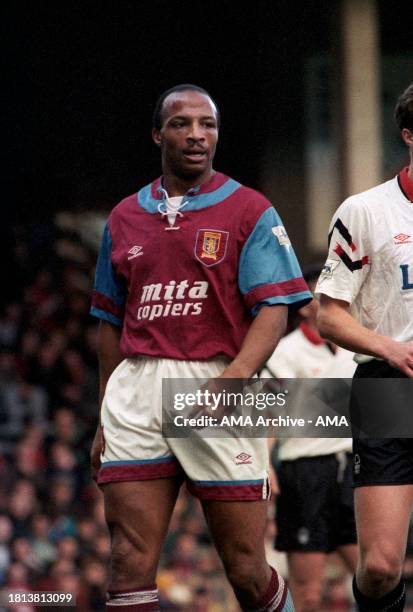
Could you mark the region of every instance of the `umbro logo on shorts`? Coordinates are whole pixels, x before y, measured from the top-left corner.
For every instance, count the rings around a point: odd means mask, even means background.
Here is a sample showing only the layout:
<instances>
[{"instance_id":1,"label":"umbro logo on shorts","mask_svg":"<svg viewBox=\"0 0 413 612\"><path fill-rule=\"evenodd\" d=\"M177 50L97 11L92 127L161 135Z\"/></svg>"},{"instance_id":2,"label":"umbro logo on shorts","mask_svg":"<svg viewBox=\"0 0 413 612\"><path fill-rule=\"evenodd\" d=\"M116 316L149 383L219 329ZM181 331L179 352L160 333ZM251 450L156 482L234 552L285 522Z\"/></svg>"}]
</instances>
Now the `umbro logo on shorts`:
<instances>
[{"instance_id":1,"label":"umbro logo on shorts","mask_svg":"<svg viewBox=\"0 0 413 612\"><path fill-rule=\"evenodd\" d=\"M252 456L244 452L242 452L234 458L234 461L236 465L247 464L252 464Z\"/></svg>"},{"instance_id":2,"label":"umbro logo on shorts","mask_svg":"<svg viewBox=\"0 0 413 612\"><path fill-rule=\"evenodd\" d=\"M136 257L143 255L143 248L142 246L134 245L128 252L128 256L129 254L128 260L130 260Z\"/></svg>"},{"instance_id":3,"label":"umbro logo on shorts","mask_svg":"<svg viewBox=\"0 0 413 612\"><path fill-rule=\"evenodd\" d=\"M407 235L403 233L399 233L393 237L394 239L394 244L402 244L411 243L411 240L408 240L412 237L409 235Z\"/></svg>"}]
</instances>

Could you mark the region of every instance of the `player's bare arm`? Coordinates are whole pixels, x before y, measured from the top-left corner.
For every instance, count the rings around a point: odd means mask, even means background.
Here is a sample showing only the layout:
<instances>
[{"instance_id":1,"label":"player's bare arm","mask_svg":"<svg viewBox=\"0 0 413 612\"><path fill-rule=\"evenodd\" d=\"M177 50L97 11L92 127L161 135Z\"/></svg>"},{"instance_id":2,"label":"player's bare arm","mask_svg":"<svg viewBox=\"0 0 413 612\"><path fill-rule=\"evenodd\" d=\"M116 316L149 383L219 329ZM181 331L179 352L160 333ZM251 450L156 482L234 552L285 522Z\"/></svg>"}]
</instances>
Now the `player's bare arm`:
<instances>
[{"instance_id":1,"label":"player's bare arm","mask_svg":"<svg viewBox=\"0 0 413 612\"><path fill-rule=\"evenodd\" d=\"M350 313L350 305L346 302L321 294L320 307L318 318L318 326L321 336L351 351L368 355L387 361L391 366L400 370L409 377L413 377L413 342L399 342L387 336L378 334L368 329L356 321Z\"/></svg>"},{"instance_id":2,"label":"player's bare arm","mask_svg":"<svg viewBox=\"0 0 413 612\"><path fill-rule=\"evenodd\" d=\"M121 328L110 323L102 320L99 325L98 342L99 374L99 405L101 405L109 377L117 366L123 359L120 349L120 344Z\"/></svg>"},{"instance_id":3,"label":"player's bare arm","mask_svg":"<svg viewBox=\"0 0 413 612\"><path fill-rule=\"evenodd\" d=\"M121 332L121 328L103 320L99 322L98 345L99 369L99 411L101 406L108 380L111 374L117 366L122 361L122 357L119 346ZM103 443L102 434L102 430L99 418L99 422L91 449L91 458L92 474L95 478L100 468L100 457Z\"/></svg>"},{"instance_id":4,"label":"player's bare arm","mask_svg":"<svg viewBox=\"0 0 413 612\"><path fill-rule=\"evenodd\" d=\"M238 354L225 370L221 376L225 378L249 378L262 368L264 364L275 349L286 328L288 309L286 305L276 305L272 306L262 306L249 329Z\"/></svg>"}]
</instances>

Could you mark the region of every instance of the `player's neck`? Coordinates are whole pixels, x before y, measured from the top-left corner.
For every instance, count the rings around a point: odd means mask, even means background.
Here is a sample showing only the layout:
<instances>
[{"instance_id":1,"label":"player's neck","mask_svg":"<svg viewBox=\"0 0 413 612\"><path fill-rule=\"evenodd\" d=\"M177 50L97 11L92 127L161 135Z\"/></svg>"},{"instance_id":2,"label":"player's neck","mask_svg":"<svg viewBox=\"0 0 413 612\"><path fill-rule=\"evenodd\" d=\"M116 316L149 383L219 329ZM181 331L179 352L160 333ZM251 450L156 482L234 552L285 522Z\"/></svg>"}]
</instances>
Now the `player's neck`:
<instances>
[{"instance_id":1,"label":"player's neck","mask_svg":"<svg viewBox=\"0 0 413 612\"><path fill-rule=\"evenodd\" d=\"M409 168L407 174L410 180L413 182L413 151L411 151L410 154L410 163Z\"/></svg>"},{"instance_id":2,"label":"player's neck","mask_svg":"<svg viewBox=\"0 0 413 612\"><path fill-rule=\"evenodd\" d=\"M181 196L186 194L191 188L199 186L205 183L211 179L215 172L211 167L201 175L191 178L186 179L167 172L164 173L163 180L163 185L170 197Z\"/></svg>"}]
</instances>

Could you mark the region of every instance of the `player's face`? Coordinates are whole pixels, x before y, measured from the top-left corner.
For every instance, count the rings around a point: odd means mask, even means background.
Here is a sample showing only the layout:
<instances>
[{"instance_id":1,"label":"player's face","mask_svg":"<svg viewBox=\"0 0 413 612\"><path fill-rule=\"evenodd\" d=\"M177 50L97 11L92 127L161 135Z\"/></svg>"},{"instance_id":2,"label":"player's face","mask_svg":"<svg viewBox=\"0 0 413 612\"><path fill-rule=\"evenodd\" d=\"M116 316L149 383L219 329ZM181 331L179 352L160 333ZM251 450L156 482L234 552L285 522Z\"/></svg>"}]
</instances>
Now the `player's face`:
<instances>
[{"instance_id":1,"label":"player's face","mask_svg":"<svg viewBox=\"0 0 413 612\"><path fill-rule=\"evenodd\" d=\"M198 179L200 183L210 175L218 137L217 112L216 107L208 96L196 91L185 91L172 93L164 100L162 115L163 122L161 130L153 129L153 138L156 144L161 147L163 168L164 174L170 173L180 178L187 179Z\"/></svg>"}]
</instances>

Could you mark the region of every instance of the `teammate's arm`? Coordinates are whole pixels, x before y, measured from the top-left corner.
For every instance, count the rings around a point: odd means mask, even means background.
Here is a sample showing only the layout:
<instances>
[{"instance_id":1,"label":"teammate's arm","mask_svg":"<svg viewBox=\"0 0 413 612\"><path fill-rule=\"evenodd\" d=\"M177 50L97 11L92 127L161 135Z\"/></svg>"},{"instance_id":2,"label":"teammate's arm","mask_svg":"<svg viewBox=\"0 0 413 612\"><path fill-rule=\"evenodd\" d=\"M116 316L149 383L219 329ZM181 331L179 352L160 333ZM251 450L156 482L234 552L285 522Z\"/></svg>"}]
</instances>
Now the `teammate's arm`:
<instances>
[{"instance_id":1,"label":"teammate's arm","mask_svg":"<svg viewBox=\"0 0 413 612\"><path fill-rule=\"evenodd\" d=\"M238 354L225 370L221 376L225 378L249 378L259 371L272 354L279 341L286 330L288 306L279 304L271 306L262 306L249 329Z\"/></svg>"},{"instance_id":2,"label":"teammate's arm","mask_svg":"<svg viewBox=\"0 0 413 612\"><path fill-rule=\"evenodd\" d=\"M373 356L386 361L392 366L400 370L408 376L413 378L413 341L403 343L386 336L377 334L358 323L350 313L350 305L346 302L321 294L320 299L320 306L317 320L319 331L321 336L349 350L359 353Z\"/></svg>"},{"instance_id":3,"label":"teammate's arm","mask_svg":"<svg viewBox=\"0 0 413 612\"><path fill-rule=\"evenodd\" d=\"M121 328L101 319L99 326L98 339L99 378L99 413L108 380L111 374L123 358L120 351L120 342ZM92 476L95 477L100 468L100 457L103 445L102 430L99 417L99 421L95 436L92 444L91 453L91 458Z\"/></svg>"}]
</instances>

